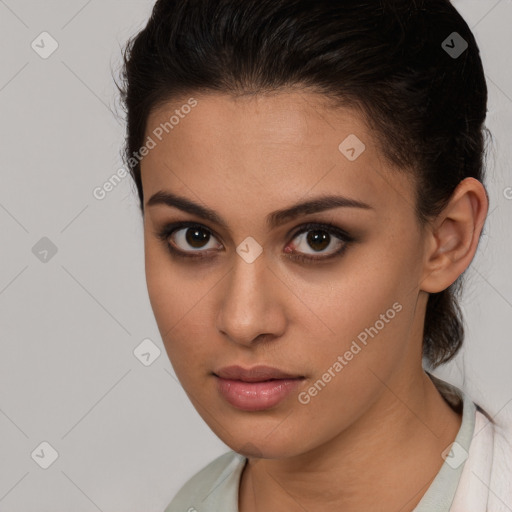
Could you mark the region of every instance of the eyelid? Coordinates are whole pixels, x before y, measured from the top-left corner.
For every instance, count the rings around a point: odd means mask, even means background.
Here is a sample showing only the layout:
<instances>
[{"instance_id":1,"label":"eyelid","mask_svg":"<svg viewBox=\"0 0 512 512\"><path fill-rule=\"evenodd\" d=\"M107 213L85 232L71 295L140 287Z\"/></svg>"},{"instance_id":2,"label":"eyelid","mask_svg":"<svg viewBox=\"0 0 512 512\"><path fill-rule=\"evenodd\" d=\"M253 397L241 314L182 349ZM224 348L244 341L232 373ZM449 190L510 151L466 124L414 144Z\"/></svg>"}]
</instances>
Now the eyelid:
<instances>
[{"instance_id":1,"label":"eyelid","mask_svg":"<svg viewBox=\"0 0 512 512\"><path fill-rule=\"evenodd\" d=\"M308 222L299 226L296 230L292 230L293 233L292 238L294 238L303 233L314 230L323 230L331 234L335 234L339 238L345 241L353 241L354 239L350 234L341 228L329 222L320 222Z\"/></svg>"}]
</instances>

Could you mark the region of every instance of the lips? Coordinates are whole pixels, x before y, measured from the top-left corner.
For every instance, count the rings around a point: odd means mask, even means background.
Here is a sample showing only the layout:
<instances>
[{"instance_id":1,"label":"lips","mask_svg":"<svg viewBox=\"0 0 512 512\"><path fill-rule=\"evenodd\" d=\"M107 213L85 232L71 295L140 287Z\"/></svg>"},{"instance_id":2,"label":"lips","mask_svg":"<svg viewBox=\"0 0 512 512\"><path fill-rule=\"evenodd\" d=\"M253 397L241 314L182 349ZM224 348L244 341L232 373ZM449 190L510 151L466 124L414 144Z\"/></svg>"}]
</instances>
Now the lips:
<instances>
[{"instance_id":1,"label":"lips","mask_svg":"<svg viewBox=\"0 0 512 512\"><path fill-rule=\"evenodd\" d=\"M256 366L249 369L245 369L239 366L230 366L221 369L214 373L217 380L217 390L224 399L235 408L244 411L262 411L276 407L282 402L295 390L300 386L305 377L289 373L279 369L266 366Z\"/></svg>"},{"instance_id":2,"label":"lips","mask_svg":"<svg viewBox=\"0 0 512 512\"><path fill-rule=\"evenodd\" d=\"M289 373L276 368L261 365L253 367L249 369L245 369L240 366L236 365L222 368L214 373L217 376L224 379L235 380L249 383L260 382L275 380L281 380L298 379L303 378L303 376Z\"/></svg>"}]
</instances>

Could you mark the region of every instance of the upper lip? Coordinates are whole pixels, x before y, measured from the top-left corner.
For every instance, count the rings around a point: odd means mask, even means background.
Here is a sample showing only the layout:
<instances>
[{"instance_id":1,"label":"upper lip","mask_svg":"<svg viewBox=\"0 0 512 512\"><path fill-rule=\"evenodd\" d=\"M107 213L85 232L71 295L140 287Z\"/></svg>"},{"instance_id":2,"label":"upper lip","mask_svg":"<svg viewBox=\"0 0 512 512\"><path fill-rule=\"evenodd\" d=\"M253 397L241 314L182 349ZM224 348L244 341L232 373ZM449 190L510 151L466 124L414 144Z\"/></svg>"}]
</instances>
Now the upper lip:
<instances>
[{"instance_id":1,"label":"upper lip","mask_svg":"<svg viewBox=\"0 0 512 512\"><path fill-rule=\"evenodd\" d=\"M216 376L227 379L244 381L245 382L259 382L274 379L279 379L300 378L303 376L290 374L279 369L267 366L261 365L246 369L240 366L236 365L222 368L215 372L214 373Z\"/></svg>"}]
</instances>

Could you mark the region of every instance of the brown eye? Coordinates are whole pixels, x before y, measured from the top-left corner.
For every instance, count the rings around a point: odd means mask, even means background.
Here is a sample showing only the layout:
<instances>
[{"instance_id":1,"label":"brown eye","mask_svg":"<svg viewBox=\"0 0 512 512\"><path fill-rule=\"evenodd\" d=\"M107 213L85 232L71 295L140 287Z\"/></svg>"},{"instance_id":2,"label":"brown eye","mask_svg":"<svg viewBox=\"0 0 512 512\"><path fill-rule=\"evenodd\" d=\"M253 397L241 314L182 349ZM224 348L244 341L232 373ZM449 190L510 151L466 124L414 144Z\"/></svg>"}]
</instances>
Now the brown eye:
<instances>
[{"instance_id":1,"label":"brown eye","mask_svg":"<svg viewBox=\"0 0 512 512\"><path fill-rule=\"evenodd\" d=\"M333 236L327 231L323 229L313 229L302 233L295 237L293 242L294 252L305 254L314 254L325 251L327 256L335 252L346 243L339 237ZM324 250L331 247L332 251L326 251Z\"/></svg>"},{"instance_id":2,"label":"brown eye","mask_svg":"<svg viewBox=\"0 0 512 512\"><path fill-rule=\"evenodd\" d=\"M186 230L185 239L187 243L191 246L195 248L203 248L203 245L208 242L210 238L210 234L201 228L197 227L198 228L187 228Z\"/></svg>"},{"instance_id":3,"label":"brown eye","mask_svg":"<svg viewBox=\"0 0 512 512\"><path fill-rule=\"evenodd\" d=\"M341 257L349 247L356 239L346 231L335 225L328 223L319 223L311 222L302 226L295 233L290 243L286 246L285 251L290 259L303 263L318 263L326 262L336 257Z\"/></svg>"},{"instance_id":4,"label":"brown eye","mask_svg":"<svg viewBox=\"0 0 512 512\"><path fill-rule=\"evenodd\" d=\"M330 239L330 234L324 231L318 230L313 231L308 232L306 240L310 247L311 247L316 251L320 251L324 249L329 245Z\"/></svg>"},{"instance_id":5,"label":"brown eye","mask_svg":"<svg viewBox=\"0 0 512 512\"><path fill-rule=\"evenodd\" d=\"M214 238L210 232L210 231L200 226L191 226L174 230L170 237L169 237L175 246L182 252L197 252L193 249L200 250L213 249L217 247L218 244L212 244L208 245Z\"/></svg>"},{"instance_id":6,"label":"brown eye","mask_svg":"<svg viewBox=\"0 0 512 512\"><path fill-rule=\"evenodd\" d=\"M302 226L295 234L290 243L286 246L285 251L290 259L303 262L312 262L316 260L325 260L342 254L355 239L345 231L338 227L327 223L309 223ZM164 243L173 256L188 258L202 258L206 261L216 257L218 252L224 248L222 244L212 232L211 230L199 224L184 222L170 224L164 227L157 233L157 237ZM324 251L330 247L331 251Z\"/></svg>"}]
</instances>

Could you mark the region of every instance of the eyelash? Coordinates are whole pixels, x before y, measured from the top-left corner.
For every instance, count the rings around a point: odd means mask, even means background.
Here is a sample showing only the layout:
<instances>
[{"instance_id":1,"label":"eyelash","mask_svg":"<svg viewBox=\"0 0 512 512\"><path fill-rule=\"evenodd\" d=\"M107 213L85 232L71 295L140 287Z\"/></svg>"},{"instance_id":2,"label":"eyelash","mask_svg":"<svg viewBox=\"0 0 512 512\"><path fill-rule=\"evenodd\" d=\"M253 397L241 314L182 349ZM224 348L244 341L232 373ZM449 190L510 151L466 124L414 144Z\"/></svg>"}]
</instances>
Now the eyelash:
<instances>
[{"instance_id":1,"label":"eyelash","mask_svg":"<svg viewBox=\"0 0 512 512\"><path fill-rule=\"evenodd\" d=\"M298 236L309 231L323 231L334 236L344 242L340 249L326 256L308 256L302 253L296 254L289 254L288 257L294 260L301 262L312 263L316 261L322 261L329 260L335 257L341 257L350 243L356 240L345 231L334 225L329 223L308 223L299 227L293 234L291 238L293 240ZM180 250L175 249L169 242L168 239L174 232L184 228L199 228L214 236L216 235L207 227L198 223L188 222L179 222L166 225L160 231L156 233L158 239L162 241L173 256L189 259L198 259L209 258L206 254L209 251L194 251L196 254L188 254Z\"/></svg>"}]
</instances>

